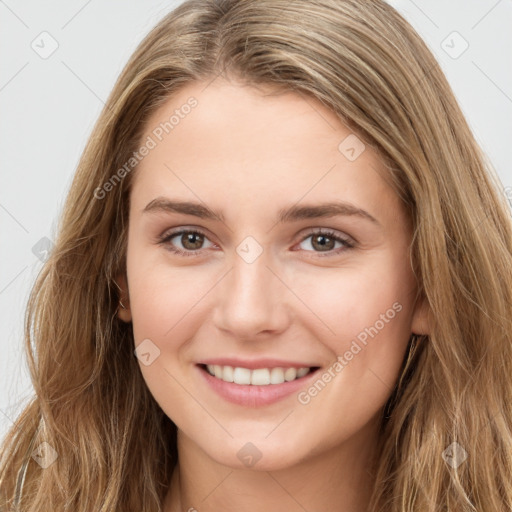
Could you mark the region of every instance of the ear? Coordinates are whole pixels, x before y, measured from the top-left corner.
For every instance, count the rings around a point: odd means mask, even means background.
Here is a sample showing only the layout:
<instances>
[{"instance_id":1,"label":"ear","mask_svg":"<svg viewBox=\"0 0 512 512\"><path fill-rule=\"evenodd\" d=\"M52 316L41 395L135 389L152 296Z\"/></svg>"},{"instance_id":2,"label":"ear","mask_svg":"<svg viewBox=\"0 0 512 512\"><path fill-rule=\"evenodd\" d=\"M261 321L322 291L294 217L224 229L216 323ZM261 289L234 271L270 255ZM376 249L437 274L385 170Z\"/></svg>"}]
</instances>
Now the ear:
<instances>
[{"instance_id":1,"label":"ear","mask_svg":"<svg viewBox=\"0 0 512 512\"><path fill-rule=\"evenodd\" d=\"M431 330L430 311L426 298L423 296L417 300L413 314L412 321L411 329L413 334L422 335L426 335L430 334Z\"/></svg>"},{"instance_id":2,"label":"ear","mask_svg":"<svg viewBox=\"0 0 512 512\"><path fill-rule=\"evenodd\" d=\"M117 313L118 318L125 322L129 323L132 319L130 306L128 285L126 275L123 273L117 275L116 282L120 290L119 302L118 306Z\"/></svg>"}]
</instances>

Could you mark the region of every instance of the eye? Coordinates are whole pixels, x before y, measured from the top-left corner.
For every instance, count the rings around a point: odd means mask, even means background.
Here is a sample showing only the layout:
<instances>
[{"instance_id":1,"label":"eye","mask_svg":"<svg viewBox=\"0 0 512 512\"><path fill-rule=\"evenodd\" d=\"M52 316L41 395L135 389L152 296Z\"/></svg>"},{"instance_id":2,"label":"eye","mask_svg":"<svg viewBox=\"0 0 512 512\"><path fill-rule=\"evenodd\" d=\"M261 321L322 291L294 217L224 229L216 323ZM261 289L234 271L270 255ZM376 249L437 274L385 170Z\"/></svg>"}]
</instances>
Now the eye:
<instances>
[{"instance_id":1,"label":"eye","mask_svg":"<svg viewBox=\"0 0 512 512\"><path fill-rule=\"evenodd\" d=\"M309 239L312 240L306 244L314 250L312 251L306 250L309 252L322 252L327 254L319 256L330 256L338 254L354 247L355 243L351 239L337 235L332 231L328 230L319 230L312 232L302 240L301 245ZM338 250L333 251L338 243Z\"/></svg>"},{"instance_id":2,"label":"eye","mask_svg":"<svg viewBox=\"0 0 512 512\"><path fill-rule=\"evenodd\" d=\"M169 251L182 256L198 256L202 249L205 249L204 242L208 241L211 247L216 245L209 241L207 237L203 232L193 229L182 229L182 230L166 233L158 239L158 243L165 246ZM329 230L317 230L312 232L299 243L304 244L308 239L312 239L307 245L314 250L304 249L308 252L325 253L327 254L317 254L322 257L336 255L349 249L355 247L355 242L347 237L340 236ZM180 243L180 247L175 245Z\"/></svg>"},{"instance_id":3,"label":"eye","mask_svg":"<svg viewBox=\"0 0 512 512\"><path fill-rule=\"evenodd\" d=\"M182 230L171 233L165 234L159 239L159 243L166 246L166 248L172 252L185 256L197 256L199 251L203 248L204 241L208 239L205 234L197 230ZM181 244L182 248L175 246L175 243ZM211 246L215 245L210 242ZM172 242L176 238L176 242Z\"/></svg>"}]
</instances>

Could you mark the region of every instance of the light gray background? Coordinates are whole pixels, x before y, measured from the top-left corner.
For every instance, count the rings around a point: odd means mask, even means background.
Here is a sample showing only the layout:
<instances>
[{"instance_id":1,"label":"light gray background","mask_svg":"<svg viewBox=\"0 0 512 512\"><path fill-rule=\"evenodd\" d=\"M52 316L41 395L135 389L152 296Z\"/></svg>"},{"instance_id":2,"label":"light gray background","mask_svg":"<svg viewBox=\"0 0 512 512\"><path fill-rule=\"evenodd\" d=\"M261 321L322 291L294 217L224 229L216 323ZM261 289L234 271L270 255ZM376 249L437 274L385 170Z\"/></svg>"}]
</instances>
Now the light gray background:
<instances>
[{"instance_id":1,"label":"light gray background","mask_svg":"<svg viewBox=\"0 0 512 512\"><path fill-rule=\"evenodd\" d=\"M0 205L0 438L4 436L12 422L33 392L23 349L23 316L28 293L42 263L32 249L44 236L53 240L56 221L85 143L115 81L136 46L155 24L181 1L75 1L54 0L49 2L0 0L0 106L1 110L0 139L1 174ZM512 33L512 2L508 0L390 0L423 37L441 64L476 137L498 172L504 187L512 186L511 156L512 130L512 76L511 63ZM48 58L42 58L32 47L41 52L50 50L53 38L59 46ZM464 46L464 39L469 46L466 51L456 58Z\"/></svg>"}]
</instances>

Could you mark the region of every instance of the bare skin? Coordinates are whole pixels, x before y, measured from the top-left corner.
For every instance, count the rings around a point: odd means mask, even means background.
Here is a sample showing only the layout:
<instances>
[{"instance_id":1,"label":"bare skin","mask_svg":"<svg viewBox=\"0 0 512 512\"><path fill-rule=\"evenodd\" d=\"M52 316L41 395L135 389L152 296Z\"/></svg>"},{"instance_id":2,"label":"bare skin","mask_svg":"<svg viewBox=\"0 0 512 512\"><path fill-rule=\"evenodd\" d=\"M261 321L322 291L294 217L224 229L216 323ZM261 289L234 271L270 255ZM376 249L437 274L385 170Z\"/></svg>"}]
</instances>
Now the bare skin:
<instances>
[{"instance_id":1,"label":"bare skin","mask_svg":"<svg viewBox=\"0 0 512 512\"><path fill-rule=\"evenodd\" d=\"M416 284L408 256L412 229L397 195L388 184L380 158L368 145L353 152L339 144L353 133L319 102L293 92L269 97L257 89L219 78L211 83L190 83L149 118L143 140L193 95L199 103L138 165L131 195L127 265L127 275L118 276L126 309L118 310L122 321L132 322L136 347L147 338L161 351L150 365L139 364L151 394L178 428L178 460L164 505L164 511L236 512L318 512L322 511L365 512L370 495L380 416L396 382L411 333L428 334L427 309L415 300ZM230 357L248 360L265 357L296 361L321 370L298 391L266 406L249 406L228 402L207 384L197 363L211 357ZM372 215L345 214L278 221L279 211L295 206L315 206L330 202L346 202ZM161 210L142 211L155 197L194 202L223 214L223 220ZM251 263L236 249L251 236L249 252L262 251ZM242 447L261 457L251 466L239 456ZM331 379L316 393L309 388L330 369ZM358 352L352 344L374 329ZM167 237L180 230L199 230L203 235L182 234ZM340 371L332 368L339 355L344 362ZM173 254L172 247L195 255ZM167 235L164 243L157 242L160 235Z\"/></svg>"}]
</instances>

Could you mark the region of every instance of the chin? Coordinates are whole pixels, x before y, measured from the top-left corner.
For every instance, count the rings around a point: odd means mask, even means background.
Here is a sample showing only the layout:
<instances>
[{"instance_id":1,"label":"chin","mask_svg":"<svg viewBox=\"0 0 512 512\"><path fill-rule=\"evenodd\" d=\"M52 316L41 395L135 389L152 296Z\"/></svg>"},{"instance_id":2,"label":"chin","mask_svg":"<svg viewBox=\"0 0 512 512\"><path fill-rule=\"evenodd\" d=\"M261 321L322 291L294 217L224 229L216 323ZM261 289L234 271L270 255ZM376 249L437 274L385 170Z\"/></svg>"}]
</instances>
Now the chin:
<instances>
[{"instance_id":1,"label":"chin","mask_svg":"<svg viewBox=\"0 0 512 512\"><path fill-rule=\"evenodd\" d=\"M210 457L218 463L236 470L275 471L288 468L300 463L307 458L307 453L312 451L304 452L305 444L297 441L293 441L293 446L286 446L281 438L276 437L273 441L267 440L242 441L238 439L231 439L229 443L223 444L217 444L217 449L213 452L210 446L204 450ZM297 448L298 445L302 448L299 452Z\"/></svg>"}]
</instances>

